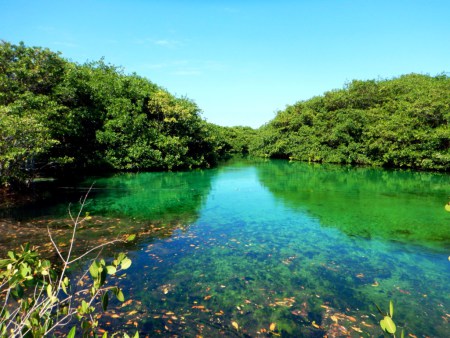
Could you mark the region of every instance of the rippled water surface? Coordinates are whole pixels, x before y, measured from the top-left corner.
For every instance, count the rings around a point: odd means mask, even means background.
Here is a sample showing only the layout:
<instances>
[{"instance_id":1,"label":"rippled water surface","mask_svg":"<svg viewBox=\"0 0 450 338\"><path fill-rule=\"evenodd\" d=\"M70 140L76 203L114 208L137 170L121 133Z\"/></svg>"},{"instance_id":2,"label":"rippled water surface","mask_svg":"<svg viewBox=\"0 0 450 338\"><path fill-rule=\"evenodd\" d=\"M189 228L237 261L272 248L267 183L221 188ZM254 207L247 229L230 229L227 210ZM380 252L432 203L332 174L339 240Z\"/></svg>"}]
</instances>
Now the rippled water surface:
<instances>
[{"instance_id":1,"label":"rippled water surface","mask_svg":"<svg viewBox=\"0 0 450 338\"><path fill-rule=\"evenodd\" d=\"M378 322L381 318L374 304L386 310L391 299L395 304L394 321L408 333L420 337L447 337L450 331L450 214L443 209L450 194L450 175L292 163L285 161L254 161L236 160L216 169L192 172L125 174L97 179L87 208L93 216L108 219L126 232L135 224L139 224L139 238L135 245L129 248L133 264L126 279L122 280L129 303L121 308L121 318L112 321L118 326L134 328L136 324L142 334L168 336L249 336L260 337L279 335L288 337L377 336L381 334ZM65 214L68 200L77 194L79 190L72 190L69 199L64 189L60 191L64 196L42 206L31 217ZM142 228L158 227L164 235L147 237ZM23 211L10 210L9 215L26 217ZM80 184L78 188L88 187L91 180Z\"/></svg>"}]
</instances>

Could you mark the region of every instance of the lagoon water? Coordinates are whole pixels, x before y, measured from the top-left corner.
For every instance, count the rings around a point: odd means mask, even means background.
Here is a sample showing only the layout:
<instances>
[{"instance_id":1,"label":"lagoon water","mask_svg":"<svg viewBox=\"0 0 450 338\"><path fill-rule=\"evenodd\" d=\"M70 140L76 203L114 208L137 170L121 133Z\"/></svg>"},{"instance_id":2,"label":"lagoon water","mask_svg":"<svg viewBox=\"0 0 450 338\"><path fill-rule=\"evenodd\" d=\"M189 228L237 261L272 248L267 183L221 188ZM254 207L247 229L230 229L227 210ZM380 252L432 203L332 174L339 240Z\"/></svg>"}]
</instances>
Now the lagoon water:
<instances>
[{"instance_id":1,"label":"lagoon water","mask_svg":"<svg viewBox=\"0 0 450 338\"><path fill-rule=\"evenodd\" d=\"M128 232L127 225L161 229L161 236L147 236L141 231L135 244L127 248L133 264L121 284L130 303L116 311L121 317L113 320L105 314L103 320L134 332L136 324L143 336L228 337L240 336L263 337L273 335L288 337L378 336L382 334L379 324L380 317L375 304L387 311L391 299L395 307L394 320L398 327L417 337L449 337L450 328L450 214L443 209L450 195L450 176L446 174L359 168L280 161L234 160L215 169L191 172L122 174L106 178L97 178L86 209L94 217L120 221L121 230ZM39 206L39 217L66 213L67 199L60 197L57 202ZM81 183L78 187L87 188L93 179ZM25 215L11 210L9 215Z\"/></svg>"}]
</instances>

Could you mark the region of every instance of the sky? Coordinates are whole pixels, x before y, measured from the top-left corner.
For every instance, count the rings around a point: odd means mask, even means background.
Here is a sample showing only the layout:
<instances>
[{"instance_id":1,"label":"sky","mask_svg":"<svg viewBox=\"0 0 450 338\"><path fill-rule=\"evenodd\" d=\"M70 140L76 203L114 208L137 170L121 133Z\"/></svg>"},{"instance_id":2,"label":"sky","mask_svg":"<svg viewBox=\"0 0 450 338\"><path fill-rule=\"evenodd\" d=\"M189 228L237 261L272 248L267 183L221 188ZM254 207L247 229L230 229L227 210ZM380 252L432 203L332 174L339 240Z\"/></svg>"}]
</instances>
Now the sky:
<instances>
[{"instance_id":1,"label":"sky","mask_svg":"<svg viewBox=\"0 0 450 338\"><path fill-rule=\"evenodd\" d=\"M227 1L211 0L158 0L76 0L0 0L0 39L16 44L22 41L28 46L38 46L61 52L63 57L79 64L104 58L107 63L122 67L126 74L137 73L179 97L187 97L195 102L202 111L202 117L209 122L225 126L250 126L256 128L272 120L278 111L295 102L309 99L330 90L343 88L351 80L382 79L391 78L412 72L433 75L450 71L450 0L272 0L231 0Z\"/></svg>"}]
</instances>

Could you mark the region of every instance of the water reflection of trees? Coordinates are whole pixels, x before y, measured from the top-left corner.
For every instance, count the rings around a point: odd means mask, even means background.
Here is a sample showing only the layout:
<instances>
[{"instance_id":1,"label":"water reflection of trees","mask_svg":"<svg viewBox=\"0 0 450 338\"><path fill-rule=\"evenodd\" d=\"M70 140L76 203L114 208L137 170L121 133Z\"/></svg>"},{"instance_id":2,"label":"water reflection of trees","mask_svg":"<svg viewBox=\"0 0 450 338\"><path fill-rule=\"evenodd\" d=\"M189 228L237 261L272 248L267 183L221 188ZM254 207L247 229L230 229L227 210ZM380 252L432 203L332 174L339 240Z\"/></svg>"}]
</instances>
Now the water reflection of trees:
<instances>
[{"instance_id":1,"label":"water reflection of trees","mask_svg":"<svg viewBox=\"0 0 450 338\"><path fill-rule=\"evenodd\" d=\"M89 194L88 202L83 212L89 212L92 217L79 231L78 236L81 251L83 246L101 242L124 233L136 233L142 241L168 237L177 229L184 229L198 218L198 214L211 188L211 180L216 170L199 170L187 172L121 174L103 178L96 178L94 187ZM70 235L68 208L70 203L73 214L77 214L78 200L88 191L92 178L75 187L48 190L47 197L33 203L2 210L0 216L0 224L4 236L0 240L0 252L5 252L10 249L16 248L22 243L27 241L42 246L50 244L47 231L47 225L63 241L69 241Z\"/></svg>"},{"instance_id":2,"label":"water reflection of trees","mask_svg":"<svg viewBox=\"0 0 450 338\"><path fill-rule=\"evenodd\" d=\"M450 180L449 175L423 172L403 171L389 171L380 169L351 167L330 165L312 165L305 163L281 161L270 161L257 166L260 182L269 189L275 197L281 200L289 207L299 210L319 219L322 225L336 228L351 236L370 238L374 237L402 241L414 242L421 245L444 247L450 245L450 235L447 228L449 219L443 208L448 193L445 189Z\"/></svg>"},{"instance_id":3,"label":"water reflection of trees","mask_svg":"<svg viewBox=\"0 0 450 338\"><path fill-rule=\"evenodd\" d=\"M89 207L97 214L113 217L125 217L131 219L145 220L176 221L187 223L195 221L207 195L211 188L211 179L216 172L213 170L200 170L187 172L164 172L129 174L122 174L105 179L97 180L95 184L96 189L92 199L92 203Z\"/></svg>"}]
</instances>

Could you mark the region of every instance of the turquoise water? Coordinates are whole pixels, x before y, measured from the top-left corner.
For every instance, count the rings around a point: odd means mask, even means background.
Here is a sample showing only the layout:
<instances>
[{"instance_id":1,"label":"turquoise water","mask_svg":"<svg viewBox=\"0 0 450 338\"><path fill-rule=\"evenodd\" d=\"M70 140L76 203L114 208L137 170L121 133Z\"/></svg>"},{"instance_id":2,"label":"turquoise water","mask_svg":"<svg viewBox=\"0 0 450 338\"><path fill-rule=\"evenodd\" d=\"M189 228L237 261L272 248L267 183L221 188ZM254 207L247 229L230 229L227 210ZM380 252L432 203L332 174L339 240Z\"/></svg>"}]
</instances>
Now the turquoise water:
<instances>
[{"instance_id":1,"label":"turquoise water","mask_svg":"<svg viewBox=\"0 0 450 338\"><path fill-rule=\"evenodd\" d=\"M121 318L113 320L113 324L133 331L136 323L141 334L155 336L242 336L261 337L277 335L288 337L379 336L381 332L375 303L386 310L391 299L395 304L395 323L409 334L419 337L448 337L450 330L450 214L443 209L450 193L450 176L443 174L313 165L283 161L241 161L232 162L213 170L176 173L151 173L118 175L102 179L97 178L88 208L92 215L128 220L121 225L139 222L143 228L157 222L163 227L172 227L170 235L163 238L139 236L137 243L129 252L133 262L127 278L122 281L131 304L121 308ZM46 210L64 210L57 204L51 204ZM104 321L111 322L106 315Z\"/></svg>"}]
</instances>

